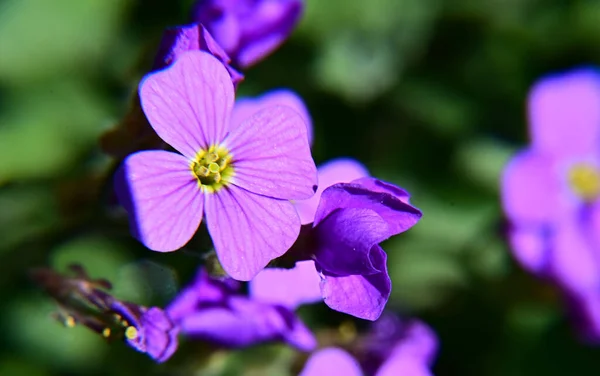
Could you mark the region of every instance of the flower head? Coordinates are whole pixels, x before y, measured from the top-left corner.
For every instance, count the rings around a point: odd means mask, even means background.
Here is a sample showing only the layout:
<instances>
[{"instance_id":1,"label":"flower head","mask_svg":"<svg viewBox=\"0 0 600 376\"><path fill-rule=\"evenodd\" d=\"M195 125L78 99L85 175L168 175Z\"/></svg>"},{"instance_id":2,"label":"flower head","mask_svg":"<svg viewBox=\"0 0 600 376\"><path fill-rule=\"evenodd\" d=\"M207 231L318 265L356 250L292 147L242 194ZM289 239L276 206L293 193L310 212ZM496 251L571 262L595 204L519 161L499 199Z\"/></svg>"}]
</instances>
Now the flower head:
<instances>
[{"instance_id":1,"label":"flower head","mask_svg":"<svg viewBox=\"0 0 600 376\"><path fill-rule=\"evenodd\" d=\"M369 345L386 345L385 355L365 352L360 348L354 349L355 358L347 352L339 348L332 347L323 349L315 353L310 357L300 375L302 376L329 375L360 376L364 374L379 376L405 375L410 376L425 376L432 375L431 368L437 349L437 339L435 334L425 323L414 320L402 326L400 330L385 334L385 338L380 334L371 335L372 339L367 337ZM372 342L376 338L382 342ZM386 324L386 330L390 328Z\"/></svg>"},{"instance_id":2,"label":"flower head","mask_svg":"<svg viewBox=\"0 0 600 376\"><path fill-rule=\"evenodd\" d=\"M284 254L297 238L300 230L300 221L290 200L305 199L313 195L316 188L316 168L310 154L306 126L301 116L288 106L275 106L261 110L239 124L232 124L231 119L234 98L232 82L224 66L210 54L192 50L180 56L174 64L164 70L148 75L142 82L139 89L142 107L156 133L181 154L164 151L144 151L129 155L116 177L117 196L129 213L133 234L150 249L162 252L174 251L187 243L196 231L204 215L218 257L225 271L235 279L249 280L271 260Z\"/></svg>"},{"instance_id":3,"label":"flower head","mask_svg":"<svg viewBox=\"0 0 600 376\"><path fill-rule=\"evenodd\" d=\"M268 341L284 341L297 348L304 351L312 350L316 345L315 339L310 331L297 317L292 310L279 304L273 304L262 301L258 298L243 295L233 280L227 278L220 280L209 277L206 272L200 270L194 282L182 291L178 296L167 308L167 312L170 318L180 326L182 333L194 338L206 340L230 347L241 347Z\"/></svg>"},{"instance_id":4,"label":"flower head","mask_svg":"<svg viewBox=\"0 0 600 376\"><path fill-rule=\"evenodd\" d=\"M242 67L247 67L256 63L277 48L291 33L301 14L303 4L301 0L198 0L192 12L193 21L201 23L208 29L215 39L232 58L236 64Z\"/></svg>"},{"instance_id":5,"label":"flower head","mask_svg":"<svg viewBox=\"0 0 600 376\"><path fill-rule=\"evenodd\" d=\"M525 268L537 275L550 278L567 292L569 301L573 302L580 313L600 312L589 308L595 306L589 299L600 300L600 262L597 257L600 252L600 166L600 74L590 69L582 69L546 78L537 83L529 93L529 117L531 145L515 156L505 169L502 181L502 203L510 224L509 237L514 255ZM600 340L600 330L594 335ZM594 320L600 321L600 316Z\"/></svg>"},{"instance_id":6,"label":"flower head","mask_svg":"<svg viewBox=\"0 0 600 376\"><path fill-rule=\"evenodd\" d=\"M300 254L299 258L308 261L299 261L292 270L264 270L250 286L258 291L263 290L262 295L284 296L291 304L297 301L309 302L322 298L330 308L365 319L374 320L378 318L386 304L391 291L391 284L386 265L387 255L378 244L383 241L412 227L421 218L421 212L408 203L408 193L388 183L369 177L363 177L348 183L334 184L323 191L310 228L306 227L294 250ZM321 282L310 272L314 267L319 274ZM348 168L348 160L339 166L343 169ZM342 178L343 174L332 174ZM329 174L335 169L328 168Z\"/></svg>"}]
</instances>

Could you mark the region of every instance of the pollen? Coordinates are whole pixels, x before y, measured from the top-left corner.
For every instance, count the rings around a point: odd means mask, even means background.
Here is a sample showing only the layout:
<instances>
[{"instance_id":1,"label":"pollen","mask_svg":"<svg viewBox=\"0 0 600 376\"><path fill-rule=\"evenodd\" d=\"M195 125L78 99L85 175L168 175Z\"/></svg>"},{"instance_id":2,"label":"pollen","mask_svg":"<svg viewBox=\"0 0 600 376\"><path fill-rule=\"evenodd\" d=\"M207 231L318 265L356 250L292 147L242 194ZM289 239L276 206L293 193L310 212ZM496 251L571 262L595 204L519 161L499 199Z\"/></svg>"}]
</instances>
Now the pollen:
<instances>
[{"instance_id":1,"label":"pollen","mask_svg":"<svg viewBox=\"0 0 600 376\"><path fill-rule=\"evenodd\" d=\"M111 334L111 329L107 327L108 328L105 328L102 332L102 336L106 338L109 338Z\"/></svg>"},{"instance_id":2,"label":"pollen","mask_svg":"<svg viewBox=\"0 0 600 376\"><path fill-rule=\"evenodd\" d=\"M76 326L76 322L73 316L67 316L64 321L65 326L72 328Z\"/></svg>"},{"instance_id":3,"label":"pollen","mask_svg":"<svg viewBox=\"0 0 600 376\"><path fill-rule=\"evenodd\" d=\"M137 338L138 336L138 330L133 326L129 326L125 331L125 337L130 340L133 340Z\"/></svg>"},{"instance_id":4,"label":"pollen","mask_svg":"<svg viewBox=\"0 0 600 376\"><path fill-rule=\"evenodd\" d=\"M597 167L587 164L577 164L570 168L568 177L569 185L576 195L585 201L592 201L600 196L600 171Z\"/></svg>"},{"instance_id":5,"label":"pollen","mask_svg":"<svg viewBox=\"0 0 600 376\"><path fill-rule=\"evenodd\" d=\"M225 147L214 145L205 150L198 152L195 159L190 165L191 172L197 180L200 188L204 192L212 193L227 185L230 181L234 174L234 170L232 160L232 155Z\"/></svg>"}]
</instances>

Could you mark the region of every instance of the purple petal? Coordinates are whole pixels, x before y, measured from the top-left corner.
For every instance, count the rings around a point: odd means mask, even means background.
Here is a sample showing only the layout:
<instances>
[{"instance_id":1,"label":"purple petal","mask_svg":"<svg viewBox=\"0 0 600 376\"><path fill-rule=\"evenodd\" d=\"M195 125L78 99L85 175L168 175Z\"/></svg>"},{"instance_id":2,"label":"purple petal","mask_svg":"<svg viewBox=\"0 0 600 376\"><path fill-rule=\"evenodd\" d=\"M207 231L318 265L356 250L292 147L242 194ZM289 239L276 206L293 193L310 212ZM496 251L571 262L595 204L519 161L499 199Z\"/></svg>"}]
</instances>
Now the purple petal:
<instances>
[{"instance_id":1,"label":"purple petal","mask_svg":"<svg viewBox=\"0 0 600 376\"><path fill-rule=\"evenodd\" d=\"M561 204L560 187L559 179L554 170L553 163L551 159L529 151L525 151L515 156L505 169L502 178L501 195L503 207L507 217L513 221L519 222L534 223L552 221L559 216L562 208Z\"/></svg>"},{"instance_id":2,"label":"purple petal","mask_svg":"<svg viewBox=\"0 0 600 376\"><path fill-rule=\"evenodd\" d=\"M562 74L551 76L537 83L531 91L529 98L529 118L532 142L535 149L555 155L579 155L597 152L600 140L600 79L600 75L592 69L579 69L566 74Z\"/></svg>"},{"instance_id":3,"label":"purple petal","mask_svg":"<svg viewBox=\"0 0 600 376\"><path fill-rule=\"evenodd\" d=\"M302 261L296 263L295 267L291 269L267 268L260 272L249 284L249 290L252 298L262 302L274 304L279 304L289 308L294 309L302 304L317 302L322 300L320 288L320 277L316 270L315 265L313 261Z\"/></svg>"},{"instance_id":4,"label":"purple petal","mask_svg":"<svg viewBox=\"0 0 600 376\"><path fill-rule=\"evenodd\" d=\"M118 199L128 212L133 235L137 238L147 247L154 251L165 252L177 250L186 244L197 230L202 219L203 205L203 197L186 159L181 155L164 151L143 151L130 155L115 176L115 186Z\"/></svg>"},{"instance_id":5,"label":"purple petal","mask_svg":"<svg viewBox=\"0 0 600 376\"><path fill-rule=\"evenodd\" d=\"M356 178L352 183L360 185L364 188L374 192L383 193L387 193L397 198L408 204L410 197L409 193L405 190L392 184L370 177L369 178L367 174Z\"/></svg>"},{"instance_id":6,"label":"purple petal","mask_svg":"<svg viewBox=\"0 0 600 376\"><path fill-rule=\"evenodd\" d=\"M146 75L140 85L139 90L142 108L150 123L158 135L166 142L192 160L200 150L221 142L228 130L230 115L233 106L234 92L231 78L222 63L210 54L202 51L190 51L183 54L169 67L161 71Z\"/></svg>"},{"instance_id":7,"label":"purple petal","mask_svg":"<svg viewBox=\"0 0 600 376\"><path fill-rule=\"evenodd\" d=\"M313 197L306 200L298 200L295 204L301 219L301 224L308 224L313 222L318 205L323 191L330 186L339 183L347 183L359 178L364 177L369 175L368 170L360 163L352 159L344 158L338 158L330 161L318 167L318 188Z\"/></svg>"},{"instance_id":8,"label":"purple petal","mask_svg":"<svg viewBox=\"0 0 600 376\"><path fill-rule=\"evenodd\" d=\"M377 376L396 376L400 375L407 376L432 376L433 374L428 368L428 366L412 358L403 356L397 356L383 363L377 373Z\"/></svg>"},{"instance_id":9,"label":"purple petal","mask_svg":"<svg viewBox=\"0 0 600 376\"><path fill-rule=\"evenodd\" d=\"M232 297L229 302L229 307L222 307L206 308L184 318L180 323L182 332L193 337L209 340L226 346L241 347L267 341L283 340L302 350L309 350L315 347L316 341L310 332L295 316L292 312L282 307L277 307L258 303L243 297Z\"/></svg>"},{"instance_id":10,"label":"purple petal","mask_svg":"<svg viewBox=\"0 0 600 376\"><path fill-rule=\"evenodd\" d=\"M257 98L244 98L236 100L231 117L232 130L250 117L261 110L278 105L286 106L295 110L302 118L306 126L309 145L312 144L313 131L311 118L305 105L301 98L292 91L284 89L277 89L269 92Z\"/></svg>"},{"instance_id":11,"label":"purple petal","mask_svg":"<svg viewBox=\"0 0 600 376\"><path fill-rule=\"evenodd\" d=\"M391 236L405 231L417 223L422 215L418 209L407 203L401 200L406 198L403 196L398 196L385 192L374 192L361 186L363 179L368 179L377 180L373 178L364 178L352 183L342 183L334 185L328 188L323 192L315 217L314 226L316 226L333 211L339 208L361 208L373 210L387 222Z\"/></svg>"},{"instance_id":12,"label":"purple petal","mask_svg":"<svg viewBox=\"0 0 600 376\"><path fill-rule=\"evenodd\" d=\"M358 363L352 356L343 350L338 348L330 347L318 351L309 358L299 376L319 376L323 375L334 376L361 376L362 372Z\"/></svg>"},{"instance_id":13,"label":"purple petal","mask_svg":"<svg viewBox=\"0 0 600 376\"><path fill-rule=\"evenodd\" d=\"M200 24L196 24L174 27L166 29L163 35L160 46L155 59L153 70L161 69L171 64L187 51L199 50L208 52L220 60L224 64L230 75L235 86L243 79L243 75L232 68L229 64L231 60L227 54L204 27Z\"/></svg>"},{"instance_id":14,"label":"purple petal","mask_svg":"<svg viewBox=\"0 0 600 376\"><path fill-rule=\"evenodd\" d=\"M206 222L218 257L225 271L234 279L246 281L250 280L273 259L279 257L287 251L298 237L300 229L300 222L292 204L287 201L279 200L251 193L236 186L231 185L212 194L206 196Z\"/></svg>"},{"instance_id":15,"label":"purple petal","mask_svg":"<svg viewBox=\"0 0 600 376\"><path fill-rule=\"evenodd\" d=\"M314 252L314 258L321 268L336 275L342 276L356 274L364 275L377 273L383 270L378 269L371 263L371 248L391 236L387 222L374 211L369 209L348 208L335 210L316 226L318 245Z\"/></svg>"},{"instance_id":16,"label":"purple petal","mask_svg":"<svg viewBox=\"0 0 600 376\"><path fill-rule=\"evenodd\" d=\"M151 307L142 317L142 326L146 344L146 353L159 362L163 362L170 358L177 348L178 344L177 339L178 329L172 323L167 316L164 311L156 307Z\"/></svg>"},{"instance_id":17,"label":"purple petal","mask_svg":"<svg viewBox=\"0 0 600 376\"><path fill-rule=\"evenodd\" d=\"M551 277L561 286L571 292L584 293L588 291L597 291L600 284L600 267L599 267L596 249L592 247L591 239L585 231L585 225L576 219L567 218L561 224L557 232L554 249L550 256L551 269Z\"/></svg>"},{"instance_id":18,"label":"purple petal","mask_svg":"<svg viewBox=\"0 0 600 376\"><path fill-rule=\"evenodd\" d=\"M377 245L371 249L371 259L375 267L383 272L364 276L359 275L355 275L340 277L329 275L325 272L324 275L324 280L321 286L325 303L332 309L352 315L360 318L374 321L380 316L391 293L391 281L387 273L386 262L387 257L384 251Z\"/></svg>"},{"instance_id":19,"label":"purple petal","mask_svg":"<svg viewBox=\"0 0 600 376\"><path fill-rule=\"evenodd\" d=\"M511 228L508 235L511 248L516 259L526 270L538 276L543 276L546 272L550 250L551 242L551 235L548 230L544 230L544 228L539 226L517 226Z\"/></svg>"},{"instance_id":20,"label":"purple petal","mask_svg":"<svg viewBox=\"0 0 600 376\"><path fill-rule=\"evenodd\" d=\"M569 294L568 300L571 310L574 314L575 323L577 327L580 336L584 341L596 345L600 343L600 294L596 291L583 294Z\"/></svg>"},{"instance_id":21,"label":"purple petal","mask_svg":"<svg viewBox=\"0 0 600 376\"><path fill-rule=\"evenodd\" d=\"M313 195L317 184L317 178L316 167L311 155L306 133L306 127L301 117L293 109L283 106L274 106L260 111L232 130L225 142L233 157L232 162L235 174L232 183L249 191L266 196L288 200L297 199L304 199Z\"/></svg>"}]
</instances>

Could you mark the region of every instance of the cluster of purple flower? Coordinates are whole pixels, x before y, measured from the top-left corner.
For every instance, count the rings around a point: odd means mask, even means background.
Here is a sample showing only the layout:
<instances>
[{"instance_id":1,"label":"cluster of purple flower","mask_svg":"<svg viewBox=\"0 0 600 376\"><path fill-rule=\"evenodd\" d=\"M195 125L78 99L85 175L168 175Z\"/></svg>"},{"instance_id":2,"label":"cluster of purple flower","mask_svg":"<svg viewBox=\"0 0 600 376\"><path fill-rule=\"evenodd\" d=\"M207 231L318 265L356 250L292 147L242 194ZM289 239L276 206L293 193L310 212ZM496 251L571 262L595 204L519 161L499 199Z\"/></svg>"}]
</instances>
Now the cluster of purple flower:
<instances>
[{"instance_id":1,"label":"cluster of purple flower","mask_svg":"<svg viewBox=\"0 0 600 376\"><path fill-rule=\"evenodd\" d=\"M201 268L195 280L164 309L148 308L116 299L100 288L84 290L76 286L89 285L89 279L54 276L50 279L65 291L52 296L77 296L76 302L85 302L86 309L57 298L72 321L87 325L109 338L115 330L133 347L160 362L167 360L177 348L177 335L181 334L231 347L242 347L265 341L283 341L305 352L317 348L315 336L293 312L301 304L323 301L332 309L372 321L380 318L392 290L381 242L414 226L422 215L409 201L409 194L401 188L369 176L365 167L350 158L331 161L317 169L311 155L312 131L311 118L302 100L290 90L277 90L254 99L235 99L235 91L243 76L239 70L258 62L284 41L298 21L304 4L299 0L214 0L197 2L192 11L194 23L165 31L152 71L142 79L134 105L139 111L133 121L147 121L141 137L153 136L152 151L141 143L131 149L115 175L115 193L128 214L132 234L149 249L165 253L183 248L195 235L204 218L219 263L227 276L216 278ZM428 374L436 346L435 335L423 324L416 322L409 325L395 324L392 337L375 338L373 333L364 336L355 350L378 369L378 375L404 373L415 375ZM305 375L326 373L331 359L337 358L357 375L361 373L358 363L342 349L326 349L314 354L303 371ZM383 341L388 344L375 354L366 354ZM249 294L243 293L239 281L249 281Z\"/></svg>"}]
</instances>

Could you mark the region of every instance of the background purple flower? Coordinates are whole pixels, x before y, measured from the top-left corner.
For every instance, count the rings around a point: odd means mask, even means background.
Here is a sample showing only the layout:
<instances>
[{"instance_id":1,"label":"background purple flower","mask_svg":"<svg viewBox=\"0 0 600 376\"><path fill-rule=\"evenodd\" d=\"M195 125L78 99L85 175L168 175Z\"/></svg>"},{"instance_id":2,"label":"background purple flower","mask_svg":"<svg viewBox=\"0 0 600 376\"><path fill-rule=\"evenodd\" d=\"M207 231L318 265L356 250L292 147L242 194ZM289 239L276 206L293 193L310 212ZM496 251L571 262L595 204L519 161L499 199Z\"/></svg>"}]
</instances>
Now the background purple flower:
<instances>
[{"instance_id":1,"label":"background purple flower","mask_svg":"<svg viewBox=\"0 0 600 376\"><path fill-rule=\"evenodd\" d=\"M552 76L537 83L531 91L529 99L529 114L531 146L515 156L505 169L502 184L502 203L510 224L509 238L515 257L528 270L537 275L550 278L569 294L568 300L574 305L579 317L588 317L585 322L600 321L600 317L591 319L589 315L597 315L599 310L591 308L597 305L600 298L600 162L600 74L590 69L580 69L569 73ZM598 325L582 325L592 331ZM592 336L600 340L600 331L596 331Z\"/></svg>"},{"instance_id":2,"label":"background purple flower","mask_svg":"<svg viewBox=\"0 0 600 376\"><path fill-rule=\"evenodd\" d=\"M234 61L238 65L244 68L254 64L269 54L281 44L290 34L301 16L303 4L301 0L198 0L192 12L193 21L202 23Z\"/></svg>"},{"instance_id":3,"label":"background purple flower","mask_svg":"<svg viewBox=\"0 0 600 376\"><path fill-rule=\"evenodd\" d=\"M259 112L240 124L230 125L234 96L231 80L223 65L209 53L193 51L184 54L167 69L148 75L140 85L141 104L156 134L182 154L163 151L142 151L129 156L117 174L116 185L118 198L130 215L133 234L150 249L163 252L174 251L187 243L196 231L205 212L208 228L218 257L225 271L235 279L249 280L271 260L285 253L296 239L300 230L300 221L290 200L307 198L313 195L316 188L316 168L310 154L304 121L293 109L283 106L272 107Z\"/></svg>"},{"instance_id":4,"label":"background purple flower","mask_svg":"<svg viewBox=\"0 0 600 376\"><path fill-rule=\"evenodd\" d=\"M354 376L366 375L385 376L421 376L432 375L431 369L437 348L437 338L434 332L424 323L414 320L405 327L400 336L395 337L393 342L385 342L389 347L386 355L375 360L377 366L373 368L360 367L363 362L372 362L368 355L363 353L359 350L360 362L347 352L338 348L325 348L313 354L306 364L300 375L305 376L327 375Z\"/></svg>"},{"instance_id":5,"label":"background purple flower","mask_svg":"<svg viewBox=\"0 0 600 376\"><path fill-rule=\"evenodd\" d=\"M231 347L243 347L267 341L283 341L301 350L306 351L312 350L316 345L316 341L310 330L299 320L292 310L280 304L272 304L255 297L249 297L242 294L231 279L218 280L212 278L200 269L194 282L182 291L166 310L169 316L180 328L182 333L194 338L198 338L214 342Z\"/></svg>"}]
</instances>

